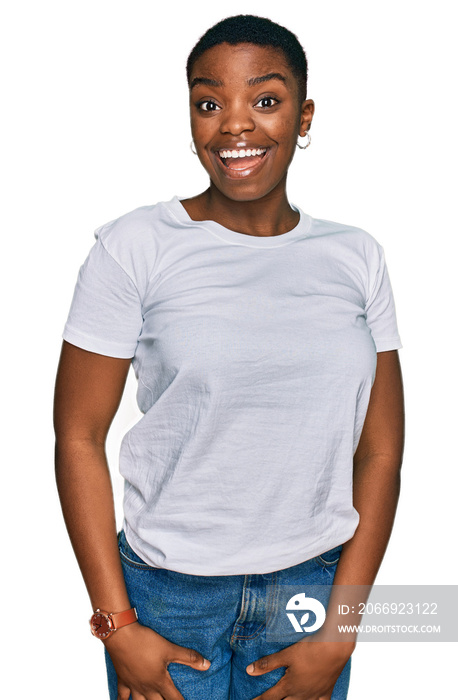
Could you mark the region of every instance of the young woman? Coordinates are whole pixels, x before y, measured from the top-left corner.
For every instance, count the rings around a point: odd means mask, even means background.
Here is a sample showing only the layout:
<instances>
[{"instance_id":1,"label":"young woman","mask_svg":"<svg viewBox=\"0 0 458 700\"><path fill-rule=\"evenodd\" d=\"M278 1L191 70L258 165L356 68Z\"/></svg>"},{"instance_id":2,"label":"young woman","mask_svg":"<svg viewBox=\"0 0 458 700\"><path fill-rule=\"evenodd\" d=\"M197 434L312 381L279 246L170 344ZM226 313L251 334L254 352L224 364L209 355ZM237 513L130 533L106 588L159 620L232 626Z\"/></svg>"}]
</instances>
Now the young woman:
<instances>
[{"instance_id":1,"label":"young woman","mask_svg":"<svg viewBox=\"0 0 458 700\"><path fill-rule=\"evenodd\" d=\"M312 218L287 200L287 171L297 147L307 147L315 105L307 96L307 60L294 34L267 19L239 15L214 25L195 46L187 62L193 147L211 182L199 196L141 207L96 230L96 242L80 272L67 324L57 378L55 408L57 481L65 519L94 610L90 628L105 644L110 698L141 700L325 700L346 698L355 637L332 642L336 619L330 608L321 629L293 643L268 639L265 623L276 611L281 586L294 586L300 592L317 583L336 596L334 584L372 585L389 539L398 498L403 440L403 400L395 309L382 247L362 229ZM131 362L138 378L138 404L144 416L123 439L120 461L125 487L123 528L117 536L112 493L104 446L108 429L118 407Z\"/></svg>"}]
</instances>

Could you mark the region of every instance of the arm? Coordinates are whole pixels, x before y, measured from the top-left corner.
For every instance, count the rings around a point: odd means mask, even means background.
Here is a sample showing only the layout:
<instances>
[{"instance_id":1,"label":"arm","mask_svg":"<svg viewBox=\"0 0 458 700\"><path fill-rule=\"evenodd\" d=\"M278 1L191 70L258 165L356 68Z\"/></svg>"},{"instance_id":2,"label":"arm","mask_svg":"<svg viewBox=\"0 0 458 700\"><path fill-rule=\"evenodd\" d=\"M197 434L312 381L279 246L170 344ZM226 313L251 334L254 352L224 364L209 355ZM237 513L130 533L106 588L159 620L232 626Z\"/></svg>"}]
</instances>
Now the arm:
<instances>
[{"instance_id":1,"label":"arm","mask_svg":"<svg viewBox=\"0 0 458 700\"><path fill-rule=\"evenodd\" d=\"M118 548L114 506L110 476L105 453L105 443L108 430L119 405L126 381L130 360L107 357L82 350L64 341L56 380L54 418L56 438L56 480L64 517L69 534L93 607L116 613L131 608L124 580ZM202 656L196 652L170 643L152 630L134 623L120 629L104 641L118 673L119 698L128 698L131 689L142 693L138 697L182 700L182 696L176 689L165 666L172 661L187 664L199 670L208 668Z\"/></svg>"},{"instance_id":2,"label":"arm","mask_svg":"<svg viewBox=\"0 0 458 700\"><path fill-rule=\"evenodd\" d=\"M362 433L354 458L353 495L354 506L360 515L360 521L353 538L344 544L334 581L335 584L372 585L382 561L392 530L400 489L400 471L402 462L404 442L404 405L402 379L398 351L378 352L376 377L372 389L367 413Z\"/></svg>"},{"instance_id":3,"label":"arm","mask_svg":"<svg viewBox=\"0 0 458 700\"><path fill-rule=\"evenodd\" d=\"M362 433L354 458L353 483L353 493L354 505L360 516L360 521L353 538L343 545L333 584L349 586L366 586L368 595L382 561L391 533L400 490L400 471L402 460L404 440L404 402L401 370L397 350L378 353L376 376L371 392L370 400ZM313 643L299 642L279 652L255 661L253 676L287 665L285 676L272 688L254 700L278 700L288 694L304 700L330 700L335 682L355 647L356 635L349 636L345 642L333 643L327 640L336 638L334 633L338 620L328 615L323 626L313 637ZM334 608L340 594L334 587L328 609ZM359 619L350 619L347 614L344 624L358 624Z\"/></svg>"},{"instance_id":4,"label":"arm","mask_svg":"<svg viewBox=\"0 0 458 700\"><path fill-rule=\"evenodd\" d=\"M119 405L127 376L130 360L111 358L87 352L64 341L58 371L55 390L54 419L56 437L55 458L56 480L65 522L89 595L93 609L99 608L115 612L131 608L125 587L117 544L117 538L112 488L105 452L105 441L110 425Z\"/></svg>"},{"instance_id":5,"label":"arm","mask_svg":"<svg viewBox=\"0 0 458 700\"><path fill-rule=\"evenodd\" d=\"M377 370L362 434L354 458L353 481L353 503L360 516L360 521L353 538L344 544L333 583L337 585L349 585L367 586L367 596L374 582L388 544L392 529L400 490L400 475L404 444L404 403L402 379L398 351L380 352L377 357ZM353 622L358 625L359 618Z\"/></svg>"}]
</instances>

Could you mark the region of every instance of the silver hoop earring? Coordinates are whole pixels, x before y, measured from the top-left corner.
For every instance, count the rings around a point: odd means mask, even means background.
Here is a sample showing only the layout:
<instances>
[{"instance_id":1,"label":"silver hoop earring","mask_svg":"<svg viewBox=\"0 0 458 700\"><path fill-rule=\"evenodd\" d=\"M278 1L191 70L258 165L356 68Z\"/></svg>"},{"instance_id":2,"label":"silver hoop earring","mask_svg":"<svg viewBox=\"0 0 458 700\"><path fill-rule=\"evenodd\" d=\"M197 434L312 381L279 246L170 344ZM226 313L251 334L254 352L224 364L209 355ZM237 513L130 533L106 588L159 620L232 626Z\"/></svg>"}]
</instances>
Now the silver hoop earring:
<instances>
[{"instance_id":1,"label":"silver hoop earring","mask_svg":"<svg viewBox=\"0 0 458 700\"><path fill-rule=\"evenodd\" d=\"M190 147L191 150L194 155L197 155L197 150L196 152L195 147L194 140L191 140ZM194 149L193 147L194 145Z\"/></svg>"},{"instance_id":2,"label":"silver hoop earring","mask_svg":"<svg viewBox=\"0 0 458 700\"><path fill-rule=\"evenodd\" d=\"M305 135L306 139L307 137L307 142L304 146L300 145L299 140L297 142L297 147L301 149L302 150L304 150L310 146L311 142L311 137L308 131L307 131Z\"/></svg>"}]
</instances>

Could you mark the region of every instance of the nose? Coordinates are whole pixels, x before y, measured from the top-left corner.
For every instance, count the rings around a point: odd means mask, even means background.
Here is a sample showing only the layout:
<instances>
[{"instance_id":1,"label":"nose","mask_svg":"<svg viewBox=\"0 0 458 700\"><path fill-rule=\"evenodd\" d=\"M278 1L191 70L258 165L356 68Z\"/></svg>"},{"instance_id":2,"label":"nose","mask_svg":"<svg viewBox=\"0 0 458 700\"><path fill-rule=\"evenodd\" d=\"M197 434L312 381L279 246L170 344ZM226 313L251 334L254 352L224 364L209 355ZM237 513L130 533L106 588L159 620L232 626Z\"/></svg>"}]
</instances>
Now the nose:
<instances>
[{"instance_id":1,"label":"nose","mask_svg":"<svg viewBox=\"0 0 458 700\"><path fill-rule=\"evenodd\" d=\"M255 128L255 122L249 106L240 102L227 105L224 110L222 119L220 123L220 129L221 133L229 133L233 135L239 135L246 131L253 131Z\"/></svg>"}]
</instances>

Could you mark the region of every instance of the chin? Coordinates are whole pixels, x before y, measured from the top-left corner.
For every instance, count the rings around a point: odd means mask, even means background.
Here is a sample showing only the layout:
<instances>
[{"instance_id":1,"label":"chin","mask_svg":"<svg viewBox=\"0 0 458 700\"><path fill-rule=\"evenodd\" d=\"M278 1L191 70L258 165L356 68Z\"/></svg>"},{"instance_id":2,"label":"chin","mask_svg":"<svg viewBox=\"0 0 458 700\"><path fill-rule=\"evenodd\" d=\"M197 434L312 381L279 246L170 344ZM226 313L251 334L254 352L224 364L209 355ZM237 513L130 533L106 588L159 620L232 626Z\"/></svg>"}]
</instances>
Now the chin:
<instances>
[{"instance_id":1,"label":"chin","mask_svg":"<svg viewBox=\"0 0 458 700\"><path fill-rule=\"evenodd\" d=\"M245 182L240 182L240 186L229 187L221 187L212 180L212 186L221 194L228 199L237 202L251 202L263 199L271 193L275 189L276 185L275 185L270 188L260 188L255 186L251 186Z\"/></svg>"}]
</instances>

